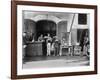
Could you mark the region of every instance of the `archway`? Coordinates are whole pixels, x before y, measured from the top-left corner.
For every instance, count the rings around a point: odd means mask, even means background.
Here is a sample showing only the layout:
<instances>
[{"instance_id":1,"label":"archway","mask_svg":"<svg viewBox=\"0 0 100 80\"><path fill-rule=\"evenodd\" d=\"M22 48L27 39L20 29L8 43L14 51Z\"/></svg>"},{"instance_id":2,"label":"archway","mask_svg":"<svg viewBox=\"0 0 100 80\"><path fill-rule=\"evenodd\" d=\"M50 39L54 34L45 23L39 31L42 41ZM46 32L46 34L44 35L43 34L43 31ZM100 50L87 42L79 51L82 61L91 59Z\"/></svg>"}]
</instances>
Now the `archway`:
<instances>
[{"instance_id":1,"label":"archway","mask_svg":"<svg viewBox=\"0 0 100 80\"><path fill-rule=\"evenodd\" d=\"M47 36L48 32L51 36L51 37L56 36L56 23L50 20L41 20L37 22L36 21L36 26L37 38L38 40L38 37L42 34L44 35L42 36Z\"/></svg>"},{"instance_id":2,"label":"archway","mask_svg":"<svg viewBox=\"0 0 100 80\"><path fill-rule=\"evenodd\" d=\"M29 41L32 41L33 37L33 34L35 39L36 35L35 37L36 33L36 22L30 19L24 19L23 30L23 32L27 32L27 36Z\"/></svg>"}]
</instances>

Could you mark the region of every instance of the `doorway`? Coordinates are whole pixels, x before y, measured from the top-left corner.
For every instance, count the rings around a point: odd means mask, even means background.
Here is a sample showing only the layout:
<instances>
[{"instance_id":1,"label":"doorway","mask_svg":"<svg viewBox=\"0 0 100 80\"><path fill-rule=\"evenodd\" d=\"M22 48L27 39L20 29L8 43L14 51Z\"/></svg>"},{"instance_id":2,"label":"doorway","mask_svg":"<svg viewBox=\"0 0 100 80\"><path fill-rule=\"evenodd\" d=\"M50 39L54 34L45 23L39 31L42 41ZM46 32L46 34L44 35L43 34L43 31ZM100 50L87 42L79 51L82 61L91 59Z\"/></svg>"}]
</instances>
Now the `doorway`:
<instances>
[{"instance_id":1,"label":"doorway","mask_svg":"<svg viewBox=\"0 0 100 80\"><path fill-rule=\"evenodd\" d=\"M37 37L38 40L38 38L42 33L43 36L47 36L48 32L49 33L51 37L56 36L56 23L52 21L48 20L41 20L37 22L36 23L36 29L37 35L36 33Z\"/></svg>"}]
</instances>

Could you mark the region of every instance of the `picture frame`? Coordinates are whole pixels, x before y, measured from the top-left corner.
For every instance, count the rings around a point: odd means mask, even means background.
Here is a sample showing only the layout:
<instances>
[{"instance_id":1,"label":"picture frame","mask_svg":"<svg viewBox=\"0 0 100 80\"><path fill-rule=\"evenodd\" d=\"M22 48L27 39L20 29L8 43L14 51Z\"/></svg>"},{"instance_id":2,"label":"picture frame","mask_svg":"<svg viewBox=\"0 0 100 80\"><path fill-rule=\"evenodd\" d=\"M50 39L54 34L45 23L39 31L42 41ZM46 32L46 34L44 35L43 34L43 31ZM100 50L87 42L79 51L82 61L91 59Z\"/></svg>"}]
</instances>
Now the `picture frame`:
<instances>
[{"instance_id":1,"label":"picture frame","mask_svg":"<svg viewBox=\"0 0 100 80\"><path fill-rule=\"evenodd\" d=\"M13 1L15 0L11 1L11 79L18 79L35 78L52 77L68 76L83 75L97 74L97 48L98 50L97 45L97 6L95 5L76 4L71 4L57 3L41 2L24 1ZM37 11L42 12L40 11L49 12L55 12L55 11L59 13L59 12L66 13L66 11L63 11L68 9L69 13L71 12L74 13L81 13L82 10L84 14L85 13L89 13L90 14L90 18L91 18L89 23L91 23L88 25L92 26L90 28L90 34L91 36L92 34L92 38L90 35L90 43L91 42L93 42L93 46L92 44L90 45L91 49L90 62L90 66L86 68L86 69L82 67L84 69L82 70L78 70L78 68L73 68L69 69L72 70L73 71L68 71L67 73L67 71L69 68L64 67L56 68L41 68L40 72L39 69L40 68L35 69L31 69L25 73L26 72L22 70L22 66L19 65L22 64L22 57L20 59L20 54L22 55L22 46L19 45L22 44L22 31L21 33L22 29L22 23L21 23L23 18L22 17L23 15L21 14L22 10L32 10L33 8L33 11ZM93 21L93 25L91 24ZM75 71L74 71L75 69L77 70ZM19 36L20 34L21 36ZM94 34L94 38L93 36ZM59 11L56 11L57 10ZM73 23L73 20L72 21Z\"/></svg>"}]
</instances>

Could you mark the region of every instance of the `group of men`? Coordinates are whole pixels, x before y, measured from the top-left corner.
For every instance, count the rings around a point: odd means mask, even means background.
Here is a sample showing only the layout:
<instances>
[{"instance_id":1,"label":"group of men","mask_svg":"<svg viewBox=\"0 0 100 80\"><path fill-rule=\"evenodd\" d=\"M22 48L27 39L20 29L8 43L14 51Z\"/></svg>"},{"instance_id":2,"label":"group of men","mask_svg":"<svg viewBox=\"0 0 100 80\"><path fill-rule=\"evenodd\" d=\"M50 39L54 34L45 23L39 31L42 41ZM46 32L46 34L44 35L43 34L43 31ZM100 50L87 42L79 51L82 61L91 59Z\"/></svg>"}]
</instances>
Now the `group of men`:
<instances>
[{"instance_id":1,"label":"group of men","mask_svg":"<svg viewBox=\"0 0 100 80\"><path fill-rule=\"evenodd\" d=\"M53 56L58 56L60 53L60 43L61 45L60 40L58 40L57 36L51 37L49 33L48 32L47 36L45 36L43 37L42 33L38 39L38 41L44 42L43 43L43 51L46 56L55 55Z\"/></svg>"},{"instance_id":2,"label":"group of men","mask_svg":"<svg viewBox=\"0 0 100 80\"><path fill-rule=\"evenodd\" d=\"M60 50L61 52L60 48L61 50L60 45L61 47L61 42L57 37L57 36L50 37L52 36L48 33L49 34L45 35L41 34L38 38L38 41L42 42L43 46L42 45L43 49L43 55L49 56L53 55L56 56L61 55L60 52L61 54ZM89 37L86 35L88 34L86 34L83 40L80 44L81 48L82 48L82 52L87 53L88 56L89 54L89 47L88 49L89 45ZM27 35L26 34L28 33L23 33L23 53L25 53L25 49L27 45L28 41L27 39ZM34 37L33 39L28 37L29 40L30 38L33 43L34 41ZM25 54L22 55L25 56ZM65 43L64 42L64 44L65 44ZM23 58L24 58L24 57L23 56Z\"/></svg>"}]
</instances>

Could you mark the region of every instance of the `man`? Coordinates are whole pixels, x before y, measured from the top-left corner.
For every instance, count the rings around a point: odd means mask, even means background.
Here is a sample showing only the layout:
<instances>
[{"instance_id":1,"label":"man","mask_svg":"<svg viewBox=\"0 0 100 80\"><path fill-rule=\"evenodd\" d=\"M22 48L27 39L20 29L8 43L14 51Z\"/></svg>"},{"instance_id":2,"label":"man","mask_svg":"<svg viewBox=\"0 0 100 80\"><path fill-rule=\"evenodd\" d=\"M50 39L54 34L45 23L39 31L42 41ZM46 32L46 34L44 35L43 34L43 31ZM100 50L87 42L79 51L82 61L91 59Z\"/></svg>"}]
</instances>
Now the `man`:
<instances>
[{"instance_id":1,"label":"man","mask_svg":"<svg viewBox=\"0 0 100 80\"><path fill-rule=\"evenodd\" d=\"M49 39L47 42L47 56L50 56L51 54L51 41Z\"/></svg>"},{"instance_id":2,"label":"man","mask_svg":"<svg viewBox=\"0 0 100 80\"><path fill-rule=\"evenodd\" d=\"M48 32L47 38L47 42L46 40L47 44L47 56L50 56L51 54L51 37L49 33Z\"/></svg>"},{"instance_id":3,"label":"man","mask_svg":"<svg viewBox=\"0 0 100 80\"><path fill-rule=\"evenodd\" d=\"M59 54L60 52L60 41L56 38L54 46L55 50L55 55L57 56L61 54Z\"/></svg>"},{"instance_id":4,"label":"man","mask_svg":"<svg viewBox=\"0 0 100 80\"><path fill-rule=\"evenodd\" d=\"M41 34L38 39L38 41L39 41L43 42L44 40L43 35Z\"/></svg>"},{"instance_id":5,"label":"man","mask_svg":"<svg viewBox=\"0 0 100 80\"><path fill-rule=\"evenodd\" d=\"M89 55L90 50L89 39L88 35L87 34L84 38L84 54L86 54L86 55L89 59L89 57L90 53Z\"/></svg>"},{"instance_id":6,"label":"man","mask_svg":"<svg viewBox=\"0 0 100 80\"><path fill-rule=\"evenodd\" d=\"M25 31L22 35L23 39L23 43L22 47L23 51L22 55L23 63L25 62L26 48L27 46L27 38L26 37L27 33Z\"/></svg>"}]
</instances>

